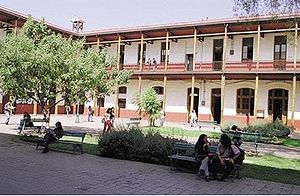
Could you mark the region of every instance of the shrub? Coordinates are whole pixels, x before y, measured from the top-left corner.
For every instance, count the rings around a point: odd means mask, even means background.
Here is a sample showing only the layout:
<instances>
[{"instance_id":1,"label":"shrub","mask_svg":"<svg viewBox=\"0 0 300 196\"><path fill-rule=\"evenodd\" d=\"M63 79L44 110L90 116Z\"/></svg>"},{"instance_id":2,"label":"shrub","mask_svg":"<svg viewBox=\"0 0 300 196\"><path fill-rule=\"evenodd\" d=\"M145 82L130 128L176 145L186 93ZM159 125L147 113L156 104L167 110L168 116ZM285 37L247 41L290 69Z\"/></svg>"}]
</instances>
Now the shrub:
<instances>
[{"instance_id":1,"label":"shrub","mask_svg":"<svg viewBox=\"0 0 300 196\"><path fill-rule=\"evenodd\" d=\"M178 139L169 138L165 138L157 133L148 133L145 135L137 128L133 128L129 130L118 131L114 131L110 133L105 135L99 139L99 144L98 148L102 156L104 156L121 159L140 161L145 162L159 164L168 165L169 161L168 156L171 154L173 146Z\"/></svg>"},{"instance_id":2,"label":"shrub","mask_svg":"<svg viewBox=\"0 0 300 196\"><path fill-rule=\"evenodd\" d=\"M255 132L257 131L263 134L262 135L262 136L267 137L274 137L274 136L278 138L287 138L290 133L293 129L294 128L285 125L279 120L273 121L275 122L265 124L257 125L251 125L247 127L243 128L243 131L251 132Z\"/></svg>"}]
</instances>

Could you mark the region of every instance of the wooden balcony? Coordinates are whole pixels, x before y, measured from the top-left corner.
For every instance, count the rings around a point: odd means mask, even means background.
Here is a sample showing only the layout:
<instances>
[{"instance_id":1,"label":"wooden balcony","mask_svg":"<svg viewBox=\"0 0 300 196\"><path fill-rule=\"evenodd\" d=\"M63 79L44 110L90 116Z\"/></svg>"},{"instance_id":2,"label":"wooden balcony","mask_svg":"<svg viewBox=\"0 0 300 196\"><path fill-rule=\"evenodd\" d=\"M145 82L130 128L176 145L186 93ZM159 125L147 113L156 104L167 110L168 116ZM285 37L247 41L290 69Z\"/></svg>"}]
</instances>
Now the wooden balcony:
<instances>
[{"instance_id":1,"label":"wooden balcony","mask_svg":"<svg viewBox=\"0 0 300 196\"><path fill-rule=\"evenodd\" d=\"M287 72L294 71L294 65L292 61L261 61L258 65L259 69L256 69L257 63L253 61L243 61L239 62L227 62L224 67L223 71L226 72L250 72L248 71L255 72L272 72L276 73L280 72L282 73ZM194 72L214 72L218 73L218 72L222 71L222 61L216 61L214 62L210 62L196 63ZM184 63L173 63L167 65L167 69L166 72L171 73L189 73L193 72L191 67ZM142 69L142 73L149 73L149 74L153 73L157 74L158 73L165 73L165 64L158 64L155 66L143 65ZM141 66L134 64L136 65L124 65L122 66L124 70L131 70L135 72L139 72ZM300 71L300 61L298 61L296 65L296 71Z\"/></svg>"}]
</instances>

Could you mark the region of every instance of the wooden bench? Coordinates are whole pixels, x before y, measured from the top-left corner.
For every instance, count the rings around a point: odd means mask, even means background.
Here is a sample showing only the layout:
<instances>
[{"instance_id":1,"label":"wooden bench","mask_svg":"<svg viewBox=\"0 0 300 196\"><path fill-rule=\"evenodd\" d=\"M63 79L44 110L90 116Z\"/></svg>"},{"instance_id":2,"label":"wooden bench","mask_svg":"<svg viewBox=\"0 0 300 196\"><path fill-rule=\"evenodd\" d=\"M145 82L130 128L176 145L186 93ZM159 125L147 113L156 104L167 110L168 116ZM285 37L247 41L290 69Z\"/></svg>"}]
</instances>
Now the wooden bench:
<instances>
[{"instance_id":1,"label":"wooden bench","mask_svg":"<svg viewBox=\"0 0 300 196\"><path fill-rule=\"evenodd\" d=\"M142 118L140 117L133 117L135 118L131 118L130 117L129 122L126 123L129 128L131 125L139 126L140 123Z\"/></svg>"},{"instance_id":2,"label":"wooden bench","mask_svg":"<svg viewBox=\"0 0 300 196\"><path fill-rule=\"evenodd\" d=\"M83 154L83 150L82 146L84 139L86 135L86 133L84 132L78 132L64 131L64 134L62 139L52 143L61 144L69 144L73 146L73 153L75 154L76 151L80 151L81 154ZM36 138L37 146L36 144L36 149L40 148L39 147L39 146L43 146L44 138L38 138L37 140ZM64 140L64 138L65 136L70 137L81 138L81 140L80 142L78 141Z\"/></svg>"},{"instance_id":3,"label":"wooden bench","mask_svg":"<svg viewBox=\"0 0 300 196\"><path fill-rule=\"evenodd\" d=\"M213 126L214 131L215 129L216 124L217 126L217 121L201 121L203 120L199 121L198 119L197 124L198 125L200 132L201 130L201 128L204 127Z\"/></svg>"},{"instance_id":4,"label":"wooden bench","mask_svg":"<svg viewBox=\"0 0 300 196\"><path fill-rule=\"evenodd\" d=\"M25 133L24 132L24 130L32 129L30 130L34 129L38 130L38 133L40 133L42 128L45 128L47 122L48 124L49 120L44 118L38 118L24 119L24 118L20 120L20 125L18 129L19 129L19 134ZM24 126L29 122L27 121L34 123L34 122L38 122L42 123L42 124L38 126L34 125L36 126ZM23 122L23 124L21 127L21 122Z\"/></svg>"},{"instance_id":5,"label":"wooden bench","mask_svg":"<svg viewBox=\"0 0 300 196\"><path fill-rule=\"evenodd\" d=\"M225 132L226 133L227 133L230 138L233 139L245 141L252 141L254 142L255 150L256 155L258 152L257 147L258 149L258 143L261 142L262 138L262 134L257 132L246 132L232 131L233 130Z\"/></svg>"},{"instance_id":6,"label":"wooden bench","mask_svg":"<svg viewBox=\"0 0 300 196\"><path fill-rule=\"evenodd\" d=\"M170 165L171 169L174 169L173 164L174 166L174 160L179 161L184 161L197 163L201 164L200 163L199 161L195 159L195 146L194 144L186 143L181 143L177 142L174 146L174 150L173 155L168 156L168 157L170 160ZM209 146L209 151L214 154L215 154L217 150L217 146ZM175 168L176 170L176 165Z\"/></svg>"}]
</instances>

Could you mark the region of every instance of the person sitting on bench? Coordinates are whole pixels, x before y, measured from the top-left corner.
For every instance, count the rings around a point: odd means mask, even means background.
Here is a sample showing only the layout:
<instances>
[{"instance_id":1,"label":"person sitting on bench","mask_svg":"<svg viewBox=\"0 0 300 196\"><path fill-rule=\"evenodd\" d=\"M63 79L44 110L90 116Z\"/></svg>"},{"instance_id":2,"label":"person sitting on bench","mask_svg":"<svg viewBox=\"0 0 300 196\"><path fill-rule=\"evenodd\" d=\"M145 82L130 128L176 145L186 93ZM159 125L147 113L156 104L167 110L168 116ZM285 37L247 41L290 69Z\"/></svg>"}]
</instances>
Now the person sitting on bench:
<instances>
[{"instance_id":1,"label":"person sitting on bench","mask_svg":"<svg viewBox=\"0 0 300 196\"><path fill-rule=\"evenodd\" d=\"M49 144L59 140L63 136L64 132L62 127L61 122L60 123L59 121L55 123L55 129L49 131L44 137L44 145L45 147L43 151L42 152L42 153L46 153L48 152L48 148Z\"/></svg>"},{"instance_id":2,"label":"person sitting on bench","mask_svg":"<svg viewBox=\"0 0 300 196\"><path fill-rule=\"evenodd\" d=\"M222 134L221 136L219 146L218 144L216 155L217 153L217 157L218 158L213 161L213 167L212 171L213 175L213 179L216 179L218 171L219 171L220 169L223 174L221 178L217 180L223 181L227 178L229 174L233 171L234 167L234 162L236 159L240 154L240 152L238 148L234 145L232 145L231 140L227 134Z\"/></svg>"},{"instance_id":3,"label":"person sitting on bench","mask_svg":"<svg viewBox=\"0 0 300 196\"><path fill-rule=\"evenodd\" d=\"M197 142L195 146L196 158L196 160L201 161L201 164L198 172L197 175L201 177L201 176L205 176L205 181L209 182L209 170L208 166L210 158L209 157L209 146L210 144L207 139L207 135L203 134L202 133L199 137Z\"/></svg>"},{"instance_id":4,"label":"person sitting on bench","mask_svg":"<svg viewBox=\"0 0 300 196\"><path fill-rule=\"evenodd\" d=\"M24 124L25 122L25 127L33 127L34 125L32 121L31 122L31 117L29 113L28 112L24 112L23 117L24 118L20 120L20 126L22 127Z\"/></svg>"}]
</instances>

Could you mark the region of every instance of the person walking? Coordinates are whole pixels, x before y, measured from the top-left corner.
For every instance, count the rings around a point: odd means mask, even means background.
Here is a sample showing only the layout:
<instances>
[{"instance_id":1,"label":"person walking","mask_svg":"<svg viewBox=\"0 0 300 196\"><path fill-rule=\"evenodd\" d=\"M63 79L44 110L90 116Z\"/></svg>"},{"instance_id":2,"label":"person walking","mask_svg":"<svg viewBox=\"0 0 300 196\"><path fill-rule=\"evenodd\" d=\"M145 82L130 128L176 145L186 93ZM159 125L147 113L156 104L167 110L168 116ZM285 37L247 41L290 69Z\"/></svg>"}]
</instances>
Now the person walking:
<instances>
[{"instance_id":1,"label":"person walking","mask_svg":"<svg viewBox=\"0 0 300 196\"><path fill-rule=\"evenodd\" d=\"M89 106L88 109L88 122L93 122L93 119L92 119L94 112L91 106Z\"/></svg>"},{"instance_id":2,"label":"person walking","mask_svg":"<svg viewBox=\"0 0 300 196\"><path fill-rule=\"evenodd\" d=\"M110 119L111 115L110 116L111 112L111 108L108 108L105 114L104 115L103 119L102 120L103 124L104 122L103 134L108 133L111 131L112 124L111 123L111 117Z\"/></svg>"},{"instance_id":3,"label":"person walking","mask_svg":"<svg viewBox=\"0 0 300 196\"><path fill-rule=\"evenodd\" d=\"M197 115L195 111L194 109L190 115L190 126L193 127L197 126Z\"/></svg>"},{"instance_id":4,"label":"person walking","mask_svg":"<svg viewBox=\"0 0 300 196\"><path fill-rule=\"evenodd\" d=\"M8 125L9 122L12 109L11 101L8 101L4 106L4 112L6 116L5 124Z\"/></svg>"}]
</instances>

